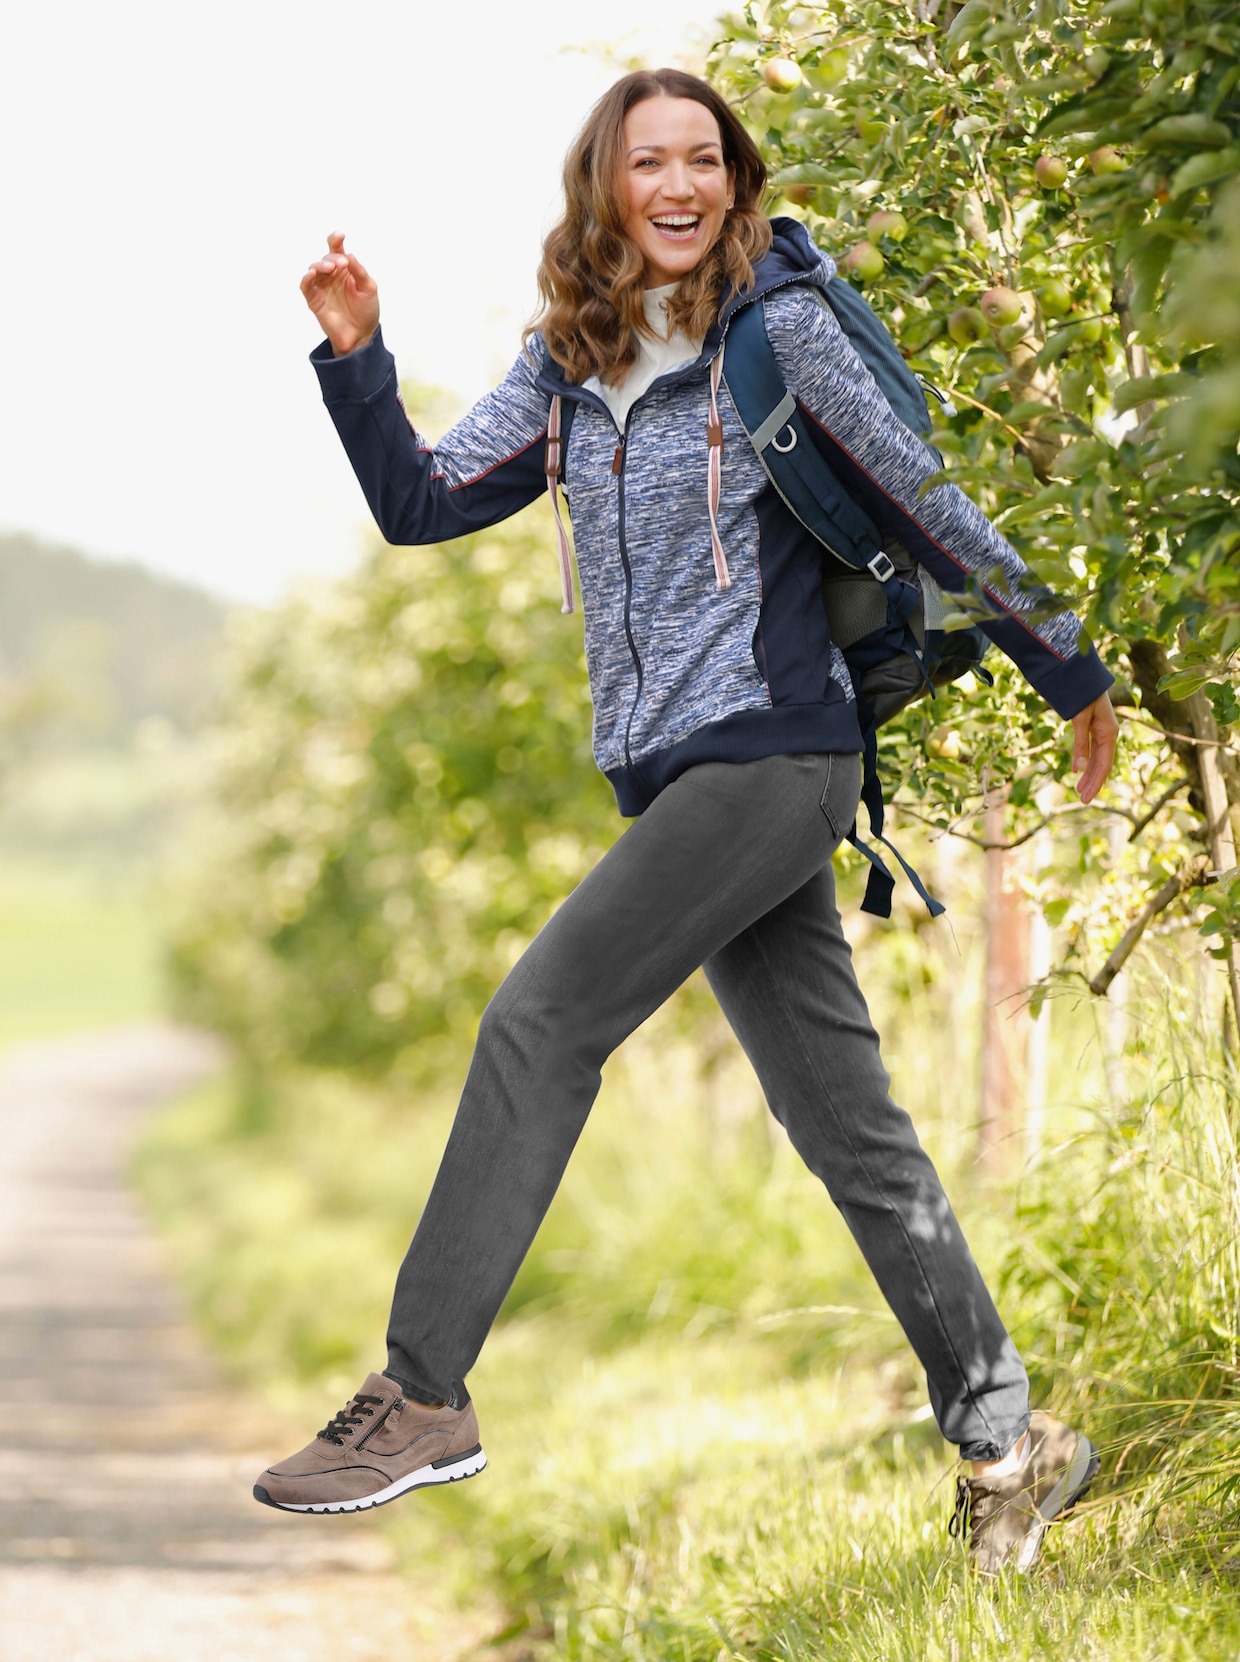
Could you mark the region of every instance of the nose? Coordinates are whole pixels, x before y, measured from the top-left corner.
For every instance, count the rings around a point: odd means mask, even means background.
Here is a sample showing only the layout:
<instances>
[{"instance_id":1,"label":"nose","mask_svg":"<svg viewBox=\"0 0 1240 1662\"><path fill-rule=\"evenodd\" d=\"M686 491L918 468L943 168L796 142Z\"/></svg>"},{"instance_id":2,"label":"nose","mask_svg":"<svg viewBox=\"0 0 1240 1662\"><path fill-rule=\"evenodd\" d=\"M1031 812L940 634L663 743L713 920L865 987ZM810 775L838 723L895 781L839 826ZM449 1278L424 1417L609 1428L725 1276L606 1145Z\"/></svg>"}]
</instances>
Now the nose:
<instances>
[{"instance_id":1,"label":"nose","mask_svg":"<svg viewBox=\"0 0 1240 1662\"><path fill-rule=\"evenodd\" d=\"M685 163L680 161L673 161L666 168L663 179L663 194L674 200L687 200L694 195L695 185L689 169Z\"/></svg>"}]
</instances>

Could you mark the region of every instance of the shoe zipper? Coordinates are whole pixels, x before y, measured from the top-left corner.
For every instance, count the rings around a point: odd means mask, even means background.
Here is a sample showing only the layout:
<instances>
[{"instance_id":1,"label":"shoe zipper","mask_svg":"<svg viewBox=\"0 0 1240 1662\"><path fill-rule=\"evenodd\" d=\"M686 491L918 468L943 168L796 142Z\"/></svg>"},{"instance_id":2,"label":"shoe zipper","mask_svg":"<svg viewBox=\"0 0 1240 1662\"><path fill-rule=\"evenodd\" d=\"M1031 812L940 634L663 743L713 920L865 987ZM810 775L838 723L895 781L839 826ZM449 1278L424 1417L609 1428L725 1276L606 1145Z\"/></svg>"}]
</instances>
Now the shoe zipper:
<instances>
[{"instance_id":1,"label":"shoe zipper","mask_svg":"<svg viewBox=\"0 0 1240 1662\"><path fill-rule=\"evenodd\" d=\"M398 1416L405 1406L404 1398L398 1396L365 1432L357 1442L352 1445L355 1449L362 1449L369 1441L387 1422L391 1418Z\"/></svg>"}]
</instances>

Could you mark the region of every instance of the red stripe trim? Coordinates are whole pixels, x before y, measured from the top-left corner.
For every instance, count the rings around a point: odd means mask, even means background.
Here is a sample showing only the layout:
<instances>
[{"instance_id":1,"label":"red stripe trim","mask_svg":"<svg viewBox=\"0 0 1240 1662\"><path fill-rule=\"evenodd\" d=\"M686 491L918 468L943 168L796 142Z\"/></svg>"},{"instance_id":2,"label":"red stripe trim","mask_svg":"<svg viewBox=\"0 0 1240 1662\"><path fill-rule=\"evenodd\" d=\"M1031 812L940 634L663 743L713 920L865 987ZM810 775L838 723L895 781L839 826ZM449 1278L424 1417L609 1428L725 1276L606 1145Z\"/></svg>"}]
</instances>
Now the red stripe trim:
<instances>
[{"instance_id":1,"label":"red stripe trim","mask_svg":"<svg viewBox=\"0 0 1240 1662\"><path fill-rule=\"evenodd\" d=\"M477 483L508 463L525 454L533 447L545 441L547 430L545 427L530 441L519 449L502 458L478 474L449 487L449 494ZM441 473L434 477L446 477Z\"/></svg>"},{"instance_id":2,"label":"red stripe trim","mask_svg":"<svg viewBox=\"0 0 1240 1662\"><path fill-rule=\"evenodd\" d=\"M936 548L967 577L975 575L955 556L907 509L889 492L827 426L806 406L798 399L798 406L814 423L849 459L871 482L880 493ZM1058 662L1064 663L1068 660L1059 653L1028 624L1014 612L1002 598L983 583L982 590L1006 616L1019 626Z\"/></svg>"}]
</instances>

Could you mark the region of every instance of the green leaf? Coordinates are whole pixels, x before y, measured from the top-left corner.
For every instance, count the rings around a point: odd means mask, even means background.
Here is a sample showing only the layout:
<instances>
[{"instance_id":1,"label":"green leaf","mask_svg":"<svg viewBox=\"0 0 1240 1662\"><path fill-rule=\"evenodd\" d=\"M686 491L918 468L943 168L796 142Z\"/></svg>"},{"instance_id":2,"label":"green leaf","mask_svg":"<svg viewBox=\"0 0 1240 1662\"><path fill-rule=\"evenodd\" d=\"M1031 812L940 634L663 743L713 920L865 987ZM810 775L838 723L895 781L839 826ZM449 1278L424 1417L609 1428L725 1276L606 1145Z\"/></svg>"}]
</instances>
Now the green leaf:
<instances>
[{"instance_id":1,"label":"green leaf","mask_svg":"<svg viewBox=\"0 0 1240 1662\"><path fill-rule=\"evenodd\" d=\"M1180 372L1132 378L1120 384L1113 395L1113 410L1116 415L1123 414L1141 404L1154 400L1182 396L1199 384L1199 378Z\"/></svg>"},{"instance_id":2,"label":"green leaf","mask_svg":"<svg viewBox=\"0 0 1240 1662\"><path fill-rule=\"evenodd\" d=\"M1187 147L1220 147L1228 145L1234 137L1231 129L1221 122L1198 112L1191 112L1164 117L1142 133L1140 141L1147 149Z\"/></svg>"},{"instance_id":3,"label":"green leaf","mask_svg":"<svg viewBox=\"0 0 1240 1662\"><path fill-rule=\"evenodd\" d=\"M1064 448L1054 462L1054 473L1070 478L1079 478L1098 462L1110 455L1110 446L1100 439L1092 438L1078 440Z\"/></svg>"},{"instance_id":4,"label":"green leaf","mask_svg":"<svg viewBox=\"0 0 1240 1662\"><path fill-rule=\"evenodd\" d=\"M968 0L953 20L944 37L946 44L951 51L988 27L992 20L992 10L989 0Z\"/></svg>"},{"instance_id":5,"label":"green leaf","mask_svg":"<svg viewBox=\"0 0 1240 1662\"><path fill-rule=\"evenodd\" d=\"M1071 897L1061 897L1050 901L1043 908L1043 914L1048 924L1053 928L1062 924L1072 905Z\"/></svg>"},{"instance_id":6,"label":"green leaf","mask_svg":"<svg viewBox=\"0 0 1240 1662\"><path fill-rule=\"evenodd\" d=\"M1131 102L1130 98L1114 96L1109 90L1104 92L1091 88L1053 109L1035 128L1035 133L1042 138L1082 131L1092 131L1128 112Z\"/></svg>"},{"instance_id":7,"label":"green leaf","mask_svg":"<svg viewBox=\"0 0 1240 1662\"><path fill-rule=\"evenodd\" d=\"M1034 419L1055 413L1045 402L1037 400L1026 400L1017 404L1007 412L1005 418L1010 424L1015 426Z\"/></svg>"},{"instance_id":8,"label":"green leaf","mask_svg":"<svg viewBox=\"0 0 1240 1662\"><path fill-rule=\"evenodd\" d=\"M1209 671L1203 670L1182 669L1162 678L1159 682L1159 691L1165 691L1175 700L1183 700L1190 697L1204 686L1211 678Z\"/></svg>"},{"instance_id":9,"label":"green leaf","mask_svg":"<svg viewBox=\"0 0 1240 1662\"><path fill-rule=\"evenodd\" d=\"M1232 146L1222 150L1201 152L1191 157L1177 169L1169 184L1170 195L1174 198L1220 180L1240 170L1240 146Z\"/></svg>"},{"instance_id":10,"label":"green leaf","mask_svg":"<svg viewBox=\"0 0 1240 1662\"><path fill-rule=\"evenodd\" d=\"M776 185L799 184L828 184L834 182L837 176L821 164L809 162L799 162L780 169L772 176L771 183Z\"/></svg>"}]
</instances>

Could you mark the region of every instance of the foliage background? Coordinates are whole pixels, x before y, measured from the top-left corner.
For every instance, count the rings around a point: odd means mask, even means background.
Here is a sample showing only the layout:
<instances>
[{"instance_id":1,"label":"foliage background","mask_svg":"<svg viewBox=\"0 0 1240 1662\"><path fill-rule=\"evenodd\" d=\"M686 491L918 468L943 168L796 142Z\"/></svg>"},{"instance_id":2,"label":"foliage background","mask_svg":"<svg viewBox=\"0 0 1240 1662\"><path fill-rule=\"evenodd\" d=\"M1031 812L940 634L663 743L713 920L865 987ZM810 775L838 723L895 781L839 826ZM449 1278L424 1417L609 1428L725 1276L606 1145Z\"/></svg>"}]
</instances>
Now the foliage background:
<instances>
[{"instance_id":1,"label":"foliage background","mask_svg":"<svg viewBox=\"0 0 1240 1662\"><path fill-rule=\"evenodd\" d=\"M1089 1424L1106 1446L1110 1482L1034 1590L982 1599L943 1555L939 1450L925 1416L924 1389L838 1223L794 1166L701 983L693 982L618 1056L573 1168L472 1383L484 1407L493 1474L397 1527L411 1556L458 1546L462 1597L484 1576L512 1609L512 1656L1235 1655L1237 1336L1235 1061L1222 1047L1224 973L1234 965L1234 855L1211 799L1235 807L1240 312L1232 279L1240 238L1237 7L1186 0L759 7L726 20L708 67L763 142L781 198L834 254L876 238L883 268L866 288L909 356L958 406L935 434L950 466L1043 576L1079 606L1122 687L1124 734L1115 785L1090 812L1069 804L1062 730L1001 665L993 690L971 685L883 731L907 839L952 902L953 938L902 911L888 931L848 923L901 1098L917 1114L1047 1402ZM591 762L580 634L558 614L550 528L538 511L444 549L373 549L356 577L241 622L200 767L207 798L168 879L179 1008L232 1038L236 1071L163 1122L140 1157L142 1187L175 1242L198 1311L234 1368L294 1411L350 1391L375 1354L392 1268L432 1173L482 1002L532 934L622 828ZM972 1164L985 937L978 813L1000 791L1007 842L1049 819L1027 890L1056 932L1058 972L1040 1020L1049 1028L1053 1084L1040 1135L1024 1140L1007 1188L987 1187ZM1134 913L1174 878L1130 975L1125 1035L1084 989ZM1020 297L1019 321L964 329L951 316L1000 284ZM772 58L794 60L801 80L777 94L763 73ZM1038 183L1041 154L1064 159L1063 186Z\"/></svg>"}]
</instances>

